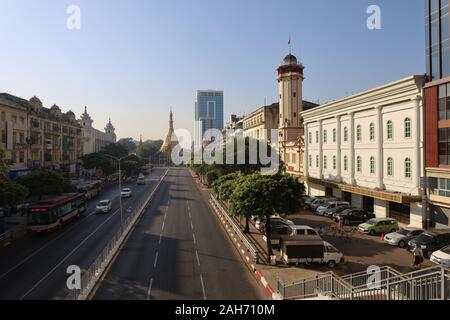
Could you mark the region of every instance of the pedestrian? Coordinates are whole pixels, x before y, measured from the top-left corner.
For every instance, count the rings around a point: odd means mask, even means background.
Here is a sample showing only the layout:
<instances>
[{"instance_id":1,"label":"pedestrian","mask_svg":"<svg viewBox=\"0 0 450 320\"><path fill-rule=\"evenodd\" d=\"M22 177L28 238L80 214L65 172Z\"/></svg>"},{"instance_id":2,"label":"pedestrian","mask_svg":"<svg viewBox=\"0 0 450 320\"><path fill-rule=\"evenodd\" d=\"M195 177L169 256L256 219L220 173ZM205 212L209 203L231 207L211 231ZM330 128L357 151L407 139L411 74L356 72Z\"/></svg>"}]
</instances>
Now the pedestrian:
<instances>
[{"instance_id":1,"label":"pedestrian","mask_svg":"<svg viewBox=\"0 0 450 320\"><path fill-rule=\"evenodd\" d=\"M413 266L417 268L420 268L422 263L424 262L423 252L421 246L417 244L416 245L413 251L413 257L414 261L413 262Z\"/></svg>"},{"instance_id":2,"label":"pedestrian","mask_svg":"<svg viewBox=\"0 0 450 320\"><path fill-rule=\"evenodd\" d=\"M344 225L344 221L342 217L340 217L339 222L339 229L341 229L342 230Z\"/></svg>"}]
</instances>

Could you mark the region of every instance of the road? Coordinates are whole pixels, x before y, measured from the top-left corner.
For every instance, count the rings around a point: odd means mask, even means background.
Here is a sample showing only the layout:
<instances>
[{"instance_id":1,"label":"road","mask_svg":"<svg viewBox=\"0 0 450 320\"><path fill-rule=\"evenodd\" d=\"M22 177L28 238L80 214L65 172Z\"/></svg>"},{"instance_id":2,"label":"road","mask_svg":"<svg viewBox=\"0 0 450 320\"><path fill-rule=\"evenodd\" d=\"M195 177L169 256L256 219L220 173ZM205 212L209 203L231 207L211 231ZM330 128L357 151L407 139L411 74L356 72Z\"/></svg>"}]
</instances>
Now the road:
<instances>
[{"instance_id":1,"label":"road","mask_svg":"<svg viewBox=\"0 0 450 320\"><path fill-rule=\"evenodd\" d=\"M247 268L215 215L211 212L205 199L196 186L188 170L184 168L171 168L156 194L151 204L144 213L95 294L93 299L102 299L173 300L217 300L224 299L241 300L245 299L249 300L266 299L263 291Z\"/></svg>"},{"instance_id":2,"label":"road","mask_svg":"<svg viewBox=\"0 0 450 320\"><path fill-rule=\"evenodd\" d=\"M100 196L88 202L87 212L83 218L77 220L55 232L47 234L29 234L4 248L0 248L0 300L9 299L15 300L20 299L65 299L69 293L66 284L67 275L66 270L69 265L77 265L83 270L89 267L117 231L120 225L119 196L119 190L117 184L105 187ZM159 179L164 174L165 168L157 168L146 179L146 185L137 186L135 182L124 183L123 187L131 187L134 193L132 198L123 200L124 216L154 190ZM113 211L108 214L95 214L96 203L102 199L113 199Z\"/></svg>"}]
</instances>

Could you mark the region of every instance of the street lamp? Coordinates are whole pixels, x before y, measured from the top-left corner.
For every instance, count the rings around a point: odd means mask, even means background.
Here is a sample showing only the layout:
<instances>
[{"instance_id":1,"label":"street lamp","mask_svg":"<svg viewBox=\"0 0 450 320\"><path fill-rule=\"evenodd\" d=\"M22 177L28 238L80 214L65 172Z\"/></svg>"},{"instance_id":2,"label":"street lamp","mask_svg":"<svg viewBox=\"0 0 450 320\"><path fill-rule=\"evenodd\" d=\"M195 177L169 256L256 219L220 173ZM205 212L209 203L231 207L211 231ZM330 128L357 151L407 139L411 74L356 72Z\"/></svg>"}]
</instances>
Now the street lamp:
<instances>
[{"instance_id":1,"label":"street lamp","mask_svg":"<svg viewBox=\"0 0 450 320\"><path fill-rule=\"evenodd\" d=\"M122 193L121 168L121 161L131 156L135 156L136 154L133 153L123 157L119 158L107 154L103 154L106 156L114 160L118 161L119 167L119 198L120 214L121 224L121 228L123 228L123 215L122 200L121 191Z\"/></svg>"}]
</instances>

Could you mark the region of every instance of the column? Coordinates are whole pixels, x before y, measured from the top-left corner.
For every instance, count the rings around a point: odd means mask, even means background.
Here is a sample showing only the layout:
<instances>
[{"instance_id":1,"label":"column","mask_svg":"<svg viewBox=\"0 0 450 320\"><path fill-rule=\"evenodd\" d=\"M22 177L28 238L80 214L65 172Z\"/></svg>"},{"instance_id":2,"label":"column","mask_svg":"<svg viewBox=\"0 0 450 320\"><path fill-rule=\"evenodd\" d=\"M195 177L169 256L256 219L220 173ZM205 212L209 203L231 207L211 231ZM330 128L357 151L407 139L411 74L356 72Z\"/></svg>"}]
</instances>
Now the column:
<instances>
[{"instance_id":1,"label":"column","mask_svg":"<svg viewBox=\"0 0 450 320\"><path fill-rule=\"evenodd\" d=\"M355 183L355 149L354 136L355 132L354 125L354 113L352 112L348 114L349 116L349 124L350 122L349 129L349 146L350 150L349 165L351 181L351 184L354 185Z\"/></svg>"},{"instance_id":2,"label":"column","mask_svg":"<svg viewBox=\"0 0 450 320\"><path fill-rule=\"evenodd\" d=\"M335 117L336 121L336 160L337 178L338 182L342 182L342 178L341 173L342 175L341 160L341 155L342 157L341 150L341 117L340 115Z\"/></svg>"},{"instance_id":3,"label":"column","mask_svg":"<svg viewBox=\"0 0 450 320\"><path fill-rule=\"evenodd\" d=\"M308 129L309 124L308 123L304 123L305 132L305 136L304 141L305 142L304 147L303 167L303 173L305 177L309 177L309 165L308 161L309 157L309 127Z\"/></svg>"},{"instance_id":4,"label":"column","mask_svg":"<svg viewBox=\"0 0 450 320\"><path fill-rule=\"evenodd\" d=\"M377 187L380 189L384 189L383 176L384 178L384 167L383 142L383 123L382 110L382 106L378 106L376 107L377 113L377 124L376 131L377 129L376 136L377 150L376 167L377 183Z\"/></svg>"},{"instance_id":5,"label":"column","mask_svg":"<svg viewBox=\"0 0 450 320\"><path fill-rule=\"evenodd\" d=\"M322 181L323 177L323 129L322 120L320 120L318 121L319 127L319 167L319 176Z\"/></svg>"},{"instance_id":6,"label":"column","mask_svg":"<svg viewBox=\"0 0 450 320\"><path fill-rule=\"evenodd\" d=\"M412 167L412 176L414 184L416 188L420 188L420 177L422 176L421 169L421 142L422 138L421 131L421 123L420 110L422 98L418 96L414 99L415 103L414 110L414 114L412 120L411 128L413 136L414 142L414 157Z\"/></svg>"}]
</instances>

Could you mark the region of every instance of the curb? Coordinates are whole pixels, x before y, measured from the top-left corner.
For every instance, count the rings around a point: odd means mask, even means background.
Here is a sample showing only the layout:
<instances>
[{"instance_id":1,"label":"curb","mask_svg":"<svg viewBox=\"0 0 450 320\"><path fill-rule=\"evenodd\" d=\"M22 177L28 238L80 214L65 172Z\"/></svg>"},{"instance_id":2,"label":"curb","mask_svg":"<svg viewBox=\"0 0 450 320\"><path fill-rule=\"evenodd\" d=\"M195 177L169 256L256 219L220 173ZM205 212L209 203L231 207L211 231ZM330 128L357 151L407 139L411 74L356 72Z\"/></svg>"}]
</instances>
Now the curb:
<instances>
[{"instance_id":1,"label":"curb","mask_svg":"<svg viewBox=\"0 0 450 320\"><path fill-rule=\"evenodd\" d=\"M222 216L217 208L213 204L211 200L209 200L209 203L218 218L221 222L225 230L228 234L230 238L237 248L240 254L244 259L244 260L251 271L260 284L264 287L265 293L273 300L279 300L277 293L272 289L270 285L267 281L263 276L261 272L257 270L256 265L241 244L233 232L230 226Z\"/></svg>"}]
</instances>

